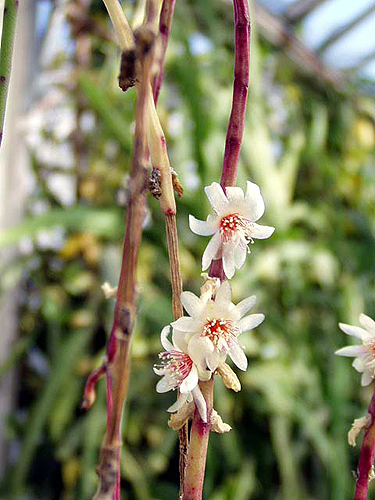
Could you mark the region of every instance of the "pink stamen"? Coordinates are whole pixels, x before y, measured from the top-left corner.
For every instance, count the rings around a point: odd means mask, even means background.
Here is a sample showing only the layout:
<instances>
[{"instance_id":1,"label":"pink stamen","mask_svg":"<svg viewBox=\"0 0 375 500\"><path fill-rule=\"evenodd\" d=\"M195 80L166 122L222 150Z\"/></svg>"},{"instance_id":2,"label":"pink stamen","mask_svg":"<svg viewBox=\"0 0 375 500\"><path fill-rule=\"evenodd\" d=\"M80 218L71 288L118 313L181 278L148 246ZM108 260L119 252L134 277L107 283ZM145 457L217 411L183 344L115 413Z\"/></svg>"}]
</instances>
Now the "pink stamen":
<instances>
[{"instance_id":1,"label":"pink stamen","mask_svg":"<svg viewBox=\"0 0 375 500\"><path fill-rule=\"evenodd\" d=\"M169 376L173 378L176 382L176 386L180 385L185 378L189 375L193 365L193 362L189 355L179 351L172 350L160 353L159 356L162 362L162 367L167 371Z\"/></svg>"},{"instance_id":2,"label":"pink stamen","mask_svg":"<svg viewBox=\"0 0 375 500\"><path fill-rule=\"evenodd\" d=\"M226 320L222 318L214 319L207 318L207 322L204 326L202 335L208 337L217 348L220 339L224 340L229 347L235 342L237 342L237 336L240 331L239 329L232 320Z\"/></svg>"},{"instance_id":3,"label":"pink stamen","mask_svg":"<svg viewBox=\"0 0 375 500\"><path fill-rule=\"evenodd\" d=\"M252 242L251 231L253 226L252 222L241 215L237 213L233 213L223 217L220 223L220 227L219 231L223 242L226 243L235 239L239 236L243 236L244 237Z\"/></svg>"}]
</instances>

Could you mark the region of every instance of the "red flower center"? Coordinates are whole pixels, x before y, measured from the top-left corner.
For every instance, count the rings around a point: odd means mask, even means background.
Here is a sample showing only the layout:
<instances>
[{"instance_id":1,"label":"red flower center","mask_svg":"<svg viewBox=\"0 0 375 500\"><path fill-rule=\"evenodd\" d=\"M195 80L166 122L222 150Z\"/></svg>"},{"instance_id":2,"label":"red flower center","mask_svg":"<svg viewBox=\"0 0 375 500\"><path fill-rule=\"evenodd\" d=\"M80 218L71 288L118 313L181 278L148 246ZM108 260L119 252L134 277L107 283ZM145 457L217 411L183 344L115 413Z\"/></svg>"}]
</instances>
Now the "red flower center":
<instances>
[{"instance_id":1,"label":"red flower center","mask_svg":"<svg viewBox=\"0 0 375 500\"><path fill-rule=\"evenodd\" d=\"M251 234L252 222L241 215L237 213L235 213L225 216L221 219L219 232L224 243L231 241L236 238L239 234L243 236L251 241Z\"/></svg>"}]
</instances>

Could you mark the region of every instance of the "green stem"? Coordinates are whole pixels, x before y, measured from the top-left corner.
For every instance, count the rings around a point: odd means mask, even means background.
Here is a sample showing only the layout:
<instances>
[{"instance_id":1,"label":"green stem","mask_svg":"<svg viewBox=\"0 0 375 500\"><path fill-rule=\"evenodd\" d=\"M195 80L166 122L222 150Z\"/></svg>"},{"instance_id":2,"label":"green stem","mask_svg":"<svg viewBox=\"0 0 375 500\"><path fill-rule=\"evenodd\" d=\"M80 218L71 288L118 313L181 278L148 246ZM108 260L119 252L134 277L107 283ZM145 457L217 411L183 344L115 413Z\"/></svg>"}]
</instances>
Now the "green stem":
<instances>
[{"instance_id":1,"label":"green stem","mask_svg":"<svg viewBox=\"0 0 375 500\"><path fill-rule=\"evenodd\" d=\"M5 0L3 16L3 26L1 42L0 63L0 147L2 142L3 132L3 128L8 88L10 78L13 48L15 32L16 20L18 8L19 0Z\"/></svg>"}]
</instances>

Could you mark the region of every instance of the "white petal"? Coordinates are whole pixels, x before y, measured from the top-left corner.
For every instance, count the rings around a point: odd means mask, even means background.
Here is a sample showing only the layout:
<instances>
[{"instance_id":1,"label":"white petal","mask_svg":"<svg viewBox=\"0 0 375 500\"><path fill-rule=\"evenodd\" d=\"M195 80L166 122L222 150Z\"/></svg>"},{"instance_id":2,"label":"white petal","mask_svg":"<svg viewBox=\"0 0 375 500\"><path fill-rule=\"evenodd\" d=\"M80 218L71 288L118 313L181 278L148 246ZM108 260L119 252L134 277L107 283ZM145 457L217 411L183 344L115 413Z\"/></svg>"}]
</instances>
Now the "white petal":
<instances>
[{"instance_id":1,"label":"white petal","mask_svg":"<svg viewBox=\"0 0 375 500\"><path fill-rule=\"evenodd\" d=\"M157 384L156 387L156 391L159 393L163 393L167 392L172 389L174 389L176 385L174 380L168 376L164 376Z\"/></svg>"},{"instance_id":2,"label":"white petal","mask_svg":"<svg viewBox=\"0 0 375 500\"><path fill-rule=\"evenodd\" d=\"M197 323L196 319L190 317L184 316L171 323L171 326L176 329L185 332L191 332L196 331L197 327Z\"/></svg>"},{"instance_id":3,"label":"white petal","mask_svg":"<svg viewBox=\"0 0 375 500\"><path fill-rule=\"evenodd\" d=\"M168 408L167 411L172 413L178 411L185 403L186 402L189 395L188 393L184 394L180 394L177 399L175 403Z\"/></svg>"},{"instance_id":4,"label":"white petal","mask_svg":"<svg viewBox=\"0 0 375 500\"><path fill-rule=\"evenodd\" d=\"M243 245L239 245L235 248L234 253L234 261L236 269L241 269L245 262L247 254L247 247Z\"/></svg>"},{"instance_id":5,"label":"white petal","mask_svg":"<svg viewBox=\"0 0 375 500\"><path fill-rule=\"evenodd\" d=\"M366 386L370 384L371 383L373 379L369 371L365 370L363 374L361 380L361 384L362 386Z\"/></svg>"},{"instance_id":6,"label":"white petal","mask_svg":"<svg viewBox=\"0 0 375 500\"><path fill-rule=\"evenodd\" d=\"M247 367L248 362L245 354L242 349L237 342L235 342L232 347L229 351L228 353L234 364L240 369L244 371L248 368Z\"/></svg>"},{"instance_id":7,"label":"white petal","mask_svg":"<svg viewBox=\"0 0 375 500\"><path fill-rule=\"evenodd\" d=\"M360 314L359 320L362 326L368 331L374 334L375 336L375 322L373 319L368 316L364 314Z\"/></svg>"},{"instance_id":8,"label":"white petal","mask_svg":"<svg viewBox=\"0 0 375 500\"><path fill-rule=\"evenodd\" d=\"M187 353L187 342L186 338L190 335L186 332L185 332L175 329L173 329L172 336L173 345L182 352Z\"/></svg>"},{"instance_id":9,"label":"white petal","mask_svg":"<svg viewBox=\"0 0 375 500\"><path fill-rule=\"evenodd\" d=\"M259 219L263 215L265 208L264 202L258 186L254 183L247 181L247 189L245 197L246 207L248 214L249 220L255 221Z\"/></svg>"},{"instance_id":10,"label":"white petal","mask_svg":"<svg viewBox=\"0 0 375 500\"><path fill-rule=\"evenodd\" d=\"M203 254L202 259L202 269L203 271L207 269L210 265L212 260L217 258L217 254L221 246L221 238L219 232L216 232L209 242Z\"/></svg>"},{"instance_id":11,"label":"white petal","mask_svg":"<svg viewBox=\"0 0 375 500\"><path fill-rule=\"evenodd\" d=\"M188 353L193 362L197 365L204 370L207 368L206 359L214 350L214 346L210 339L209 339L198 334L193 336L190 340L188 344Z\"/></svg>"},{"instance_id":12,"label":"white petal","mask_svg":"<svg viewBox=\"0 0 375 500\"><path fill-rule=\"evenodd\" d=\"M239 320L238 325L242 332L250 330L255 328L263 322L265 318L264 314L259 313L261 314L252 314L245 317Z\"/></svg>"},{"instance_id":13,"label":"white petal","mask_svg":"<svg viewBox=\"0 0 375 500\"><path fill-rule=\"evenodd\" d=\"M217 368L221 361L221 358L219 354L216 349L210 354L210 355L206 357L206 363L211 372L214 372Z\"/></svg>"},{"instance_id":14,"label":"white petal","mask_svg":"<svg viewBox=\"0 0 375 500\"><path fill-rule=\"evenodd\" d=\"M340 349L335 352L336 355L344 356L349 357L360 357L366 355L367 351L366 347L361 345L358 345L354 346L347 346Z\"/></svg>"},{"instance_id":15,"label":"white petal","mask_svg":"<svg viewBox=\"0 0 375 500\"><path fill-rule=\"evenodd\" d=\"M275 228L270 226L265 226L254 223L253 224L251 230L251 236L252 238L261 239L265 239L271 236L275 230Z\"/></svg>"},{"instance_id":16,"label":"white petal","mask_svg":"<svg viewBox=\"0 0 375 500\"><path fill-rule=\"evenodd\" d=\"M198 375L196 367L193 365L190 372L188 376L184 379L179 388L181 393L188 393L194 389L198 383Z\"/></svg>"},{"instance_id":17,"label":"white petal","mask_svg":"<svg viewBox=\"0 0 375 500\"><path fill-rule=\"evenodd\" d=\"M219 305L224 305L224 306L231 302L231 293L232 295L230 283L228 281L224 281L220 286L216 293L215 302Z\"/></svg>"},{"instance_id":18,"label":"white petal","mask_svg":"<svg viewBox=\"0 0 375 500\"><path fill-rule=\"evenodd\" d=\"M358 338L362 340L367 340L373 337L367 332L367 331L360 327L339 323L339 326L342 331L347 334Z\"/></svg>"},{"instance_id":19,"label":"white petal","mask_svg":"<svg viewBox=\"0 0 375 500\"><path fill-rule=\"evenodd\" d=\"M235 307L237 313L239 314L239 318L241 318L255 305L256 301L256 297L257 296L253 295L243 300L239 303L237 304L236 309Z\"/></svg>"},{"instance_id":20,"label":"white petal","mask_svg":"<svg viewBox=\"0 0 375 500\"><path fill-rule=\"evenodd\" d=\"M207 221L202 221L197 219L193 216L189 214L189 224L191 231L198 235L204 236L208 236L214 234L217 228L217 225L212 223L214 219L207 219Z\"/></svg>"},{"instance_id":21,"label":"white petal","mask_svg":"<svg viewBox=\"0 0 375 500\"><path fill-rule=\"evenodd\" d=\"M194 401L197 409L203 422L207 423L207 409L206 402L203 396L199 387L199 385L197 385L197 386L192 392Z\"/></svg>"},{"instance_id":22,"label":"white petal","mask_svg":"<svg viewBox=\"0 0 375 500\"><path fill-rule=\"evenodd\" d=\"M174 347L172 343L167 338L170 332L170 325L166 325L168 326L164 327L161 333L161 343L163 347L166 351L170 351L174 349Z\"/></svg>"},{"instance_id":23,"label":"white petal","mask_svg":"<svg viewBox=\"0 0 375 500\"><path fill-rule=\"evenodd\" d=\"M226 187L225 189L226 195L230 204L235 205L239 205L239 204L243 205L244 201L244 193L242 189L238 187Z\"/></svg>"},{"instance_id":24,"label":"white petal","mask_svg":"<svg viewBox=\"0 0 375 500\"><path fill-rule=\"evenodd\" d=\"M357 371L361 373L365 371L366 367L366 363L364 359L362 358L357 358L353 361L352 365Z\"/></svg>"},{"instance_id":25,"label":"white petal","mask_svg":"<svg viewBox=\"0 0 375 500\"><path fill-rule=\"evenodd\" d=\"M184 308L189 315L190 316L195 317L199 316L201 312L205 305L201 299L191 292L186 291L181 293L181 302Z\"/></svg>"},{"instance_id":26,"label":"white petal","mask_svg":"<svg viewBox=\"0 0 375 500\"><path fill-rule=\"evenodd\" d=\"M161 368L157 366L155 366L154 365L153 370L158 376L161 376L165 374L165 368L163 367Z\"/></svg>"},{"instance_id":27,"label":"white petal","mask_svg":"<svg viewBox=\"0 0 375 500\"><path fill-rule=\"evenodd\" d=\"M224 272L227 278L230 279L232 278L235 272L234 259L234 248L232 244L228 243L223 246L223 256L222 254L223 266Z\"/></svg>"},{"instance_id":28,"label":"white petal","mask_svg":"<svg viewBox=\"0 0 375 500\"><path fill-rule=\"evenodd\" d=\"M228 200L224 193L224 192L220 184L215 182L208 186L204 188L205 192L209 200L212 207L217 214L219 214L224 211L225 211L228 206Z\"/></svg>"}]
</instances>

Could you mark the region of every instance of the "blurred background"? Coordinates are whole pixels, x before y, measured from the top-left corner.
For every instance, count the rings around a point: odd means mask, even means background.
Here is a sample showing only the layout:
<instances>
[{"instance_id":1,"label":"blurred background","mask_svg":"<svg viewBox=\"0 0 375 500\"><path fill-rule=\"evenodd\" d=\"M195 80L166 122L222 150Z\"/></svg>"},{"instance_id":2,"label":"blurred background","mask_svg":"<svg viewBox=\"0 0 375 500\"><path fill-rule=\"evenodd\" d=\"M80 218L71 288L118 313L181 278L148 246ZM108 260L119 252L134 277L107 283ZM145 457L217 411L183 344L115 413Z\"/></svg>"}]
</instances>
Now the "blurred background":
<instances>
[{"instance_id":1,"label":"blurred background","mask_svg":"<svg viewBox=\"0 0 375 500\"><path fill-rule=\"evenodd\" d=\"M375 171L374 164L375 124L375 2L368 0L266 0L252 4L251 70L247 118L238 179L241 188L249 178L259 184L268 208L261 222L277 227L271 239L255 243L244 267L232 281L235 303L254 293L259 297L253 312L265 312L266 322L241 338L250 362L247 372L239 374L243 389L238 395L227 391L219 378L215 388L215 407L233 429L228 435L211 434L204 497L210 500L329 500L352 499L359 448L350 448L345 437L352 421L366 413L373 387L362 388L349 359L335 357L332 352L352 341L337 328L338 321L357 324L360 311L375 317ZM84 500L92 497L97 483L95 468L105 425L105 383L100 382L95 406L87 413L80 410L84 382L91 371L100 365L112 319L113 302L104 300L100 287L105 280L115 285L118 279L128 167L131 159L134 89L122 94L117 83L120 56L103 4L98 0L23 0L20 5L5 134L0 154L0 311L1 333L0 366L0 499L41 499ZM171 161L186 191L178 203L178 221L184 289L199 293L201 256L208 240L189 232L188 213L205 219L209 207L201 192L204 186L219 179L232 94L233 70L233 17L231 0L177 0L158 110L167 138ZM152 371L160 347L159 332L172 318L168 261L163 220L157 200L149 198L149 214L142 243L138 273L140 308L132 347L132 370L123 428L122 499L167 500L178 497L178 454L176 434L167 427L167 409L176 394L157 395L154 388L158 378ZM140 23L144 1L123 1L125 11L135 24Z\"/></svg>"}]
</instances>

